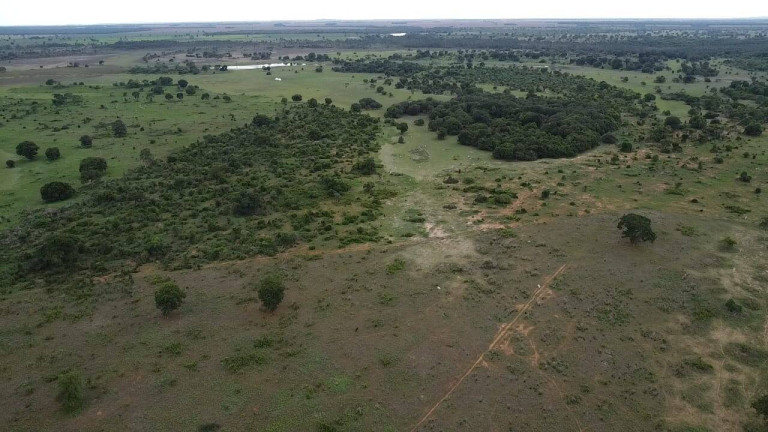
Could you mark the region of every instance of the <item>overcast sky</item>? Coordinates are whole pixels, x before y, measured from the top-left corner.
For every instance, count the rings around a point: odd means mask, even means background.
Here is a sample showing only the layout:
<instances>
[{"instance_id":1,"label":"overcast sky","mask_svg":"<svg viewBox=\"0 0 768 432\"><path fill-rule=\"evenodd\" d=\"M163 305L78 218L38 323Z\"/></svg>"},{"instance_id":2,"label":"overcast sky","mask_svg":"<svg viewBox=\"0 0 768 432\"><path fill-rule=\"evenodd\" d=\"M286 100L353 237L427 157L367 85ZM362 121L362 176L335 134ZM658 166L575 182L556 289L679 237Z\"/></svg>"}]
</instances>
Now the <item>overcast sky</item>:
<instances>
[{"instance_id":1,"label":"overcast sky","mask_svg":"<svg viewBox=\"0 0 768 432\"><path fill-rule=\"evenodd\" d=\"M113 2L100 0L36 1L0 0L0 25L52 25L118 23L181 22L292 20L333 19L436 19L458 18L471 19L494 18L717 18L768 17L768 2L759 0L704 1L674 0L651 0L633 1L611 0L580 0L519 1L499 0L478 2L434 0L392 0L383 2L338 0L300 0L280 1L258 0L225 0L190 2L139 0Z\"/></svg>"}]
</instances>

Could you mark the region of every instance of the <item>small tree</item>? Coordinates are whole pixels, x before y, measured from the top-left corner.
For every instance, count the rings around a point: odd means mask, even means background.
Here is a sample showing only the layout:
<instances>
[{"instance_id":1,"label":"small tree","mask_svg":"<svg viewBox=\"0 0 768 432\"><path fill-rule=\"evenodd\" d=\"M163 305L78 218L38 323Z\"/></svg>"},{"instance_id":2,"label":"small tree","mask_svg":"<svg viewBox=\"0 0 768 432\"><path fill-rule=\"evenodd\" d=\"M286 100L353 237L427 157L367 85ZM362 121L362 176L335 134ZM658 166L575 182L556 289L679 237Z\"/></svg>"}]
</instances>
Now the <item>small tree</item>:
<instances>
[{"instance_id":1,"label":"small tree","mask_svg":"<svg viewBox=\"0 0 768 432\"><path fill-rule=\"evenodd\" d=\"M168 280L161 283L161 284L156 290L154 295L156 307L161 311L163 315L167 315L174 310L178 309L181 305L186 294L179 286L172 281Z\"/></svg>"},{"instance_id":2,"label":"small tree","mask_svg":"<svg viewBox=\"0 0 768 432\"><path fill-rule=\"evenodd\" d=\"M314 108L318 106L318 102L317 99L313 98L312 98L308 100L307 103L309 107Z\"/></svg>"},{"instance_id":3,"label":"small tree","mask_svg":"<svg viewBox=\"0 0 768 432\"><path fill-rule=\"evenodd\" d=\"M283 300L285 288L281 276L278 274L273 273L266 276L258 282L258 297L266 309L273 312Z\"/></svg>"},{"instance_id":4,"label":"small tree","mask_svg":"<svg viewBox=\"0 0 768 432\"><path fill-rule=\"evenodd\" d=\"M7 160L6 163L7 168L14 168L15 166L15 161L13 160Z\"/></svg>"},{"instance_id":5,"label":"small tree","mask_svg":"<svg viewBox=\"0 0 768 432\"><path fill-rule=\"evenodd\" d=\"M169 93L167 93L165 94L165 98L168 102L169 101L173 100L173 95Z\"/></svg>"},{"instance_id":6,"label":"small tree","mask_svg":"<svg viewBox=\"0 0 768 432\"><path fill-rule=\"evenodd\" d=\"M188 85L188 81L184 79L181 79L177 81L178 87L183 89L187 87Z\"/></svg>"},{"instance_id":7,"label":"small tree","mask_svg":"<svg viewBox=\"0 0 768 432\"><path fill-rule=\"evenodd\" d=\"M62 182L51 182L41 186L40 192L42 200L47 203L61 201L65 200L73 196L75 192L74 188L70 184Z\"/></svg>"},{"instance_id":8,"label":"small tree","mask_svg":"<svg viewBox=\"0 0 768 432\"><path fill-rule=\"evenodd\" d=\"M122 120L118 119L112 123L112 131L114 136L117 137L125 137L127 134L127 129L125 124Z\"/></svg>"},{"instance_id":9,"label":"small tree","mask_svg":"<svg viewBox=\"0 0 768 432\"><path fill-rule=\"evenodd\" d=\"M629 213L621 217L617 227L623 230L622 236L630 239L631 244L636 244L642 241L647 241L654 242L656 238L656 234L651 229L651 221L646 217L637 214Z\"/></svg>"},{"instance_id":10,"label":"small tree","mask_svg":"<svg viewBox=\"0 0 768 432\"><path fill-rule=\"evenodd\" d=\"M751 181L752 177L745 171L744 171L740 174L739 179L739 180L743 182L748 183Z\"/></svg>"},{"instance_id":11,"label":"small tree","mask_svg":"<svg viewBox=\"0 0 768 432\"><path fill-rule=\"evenodd\" d=\"M324 101L326 105L331 105L332 103L332 99L328 97L326 97Z\"/></svg>"},{"instance_id":12,"label":"small tree","mask_svg":"<svg viewBox=\"0 0 768 432\"><path fill-rule=\"evenodd\" d=\"M61 156L60 152L58 148L59 147L50 147L52 148L47 148L45 152L46 157L49 161L53 161L60 158Z\"/></svg>"},{"instance_id":13,"label":"small tree","mask_svg":"<svg viewBox=\"0 0 768 432\"><path fill-rule=\"evenodd\" d=\"M206 93L203 93L201 96L201 100L209 100L210 98L210 94Z\"/></svg>"},{"instance_id":14,"label":"small tree","mask_svg":"<svg viewBox=\"0 0 768 432\"><path fill-rule=\"evenodd\" d=\"M397 129L401 132L399 133L404 134L408 129L408 124L404 122L402 122L397 124Z\"/></svg>"},{"instance_id":15,"label":"small tree","mask_svg":"<svg viewBox=\"0 0 768 432\"><path fill-rule=\"evenodd\" d=\"M29 160L33 160L36 156L40 147L32 141L23 141L17 145L16 150L17 154L26 158Z\"/></svg>"},{"instance_id":16,"label":"small tree","mask_svg":"<svg viewBox=\"0 0 768 432\"><path fill-rule=\"evenodd\" d=\"M177 99L179 100L183 100L184 94L185 93L180 92L176 94Z\"/></svg>"},{"instance_id":17,"label":"small tree","mask_svg":"<svg viewBox=\"0 0 768 432\"><path fill-rule=\"evenodd\" d=\"M300 94L295 94L291 97L292 101L297 102L302 101L302 95Z\"/></svg>"},{"instance_id":18,"label":"small tree","mask_svg":"<svg viewBox=\"0 0 768 432\"><path fill-rule=\"evenodd\" d=\"M83 148L89 148L91 147L93 142L93 138L88 135L84 135L79 138L80 143Z\"/></svg>"},{"instance_id":19,"label":"small tree","mask_svg":"<svg viewBox=\"0 0 768 432\"><path fill-rule=\"evenodd\" d=\"M64 411L71 413L76 411L83 406L83 384L82 379L79 373L73 371L69 371L58 376L57 378L59 391L57 395L57 399Z\"/></svg>"}]
</instances>

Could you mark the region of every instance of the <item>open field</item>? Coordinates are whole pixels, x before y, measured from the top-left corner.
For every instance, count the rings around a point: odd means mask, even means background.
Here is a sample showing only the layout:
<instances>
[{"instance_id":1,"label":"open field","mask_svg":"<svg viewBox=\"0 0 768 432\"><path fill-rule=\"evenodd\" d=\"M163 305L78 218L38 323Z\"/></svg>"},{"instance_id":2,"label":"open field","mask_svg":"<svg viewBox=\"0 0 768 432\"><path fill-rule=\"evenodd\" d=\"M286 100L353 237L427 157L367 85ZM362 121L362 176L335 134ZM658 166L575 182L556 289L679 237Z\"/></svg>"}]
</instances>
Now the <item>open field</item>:
<instances>
[{"instance_id":1,"label":"open field","mask_svg":"<svg viewBox=\"0 0 768 432\"><path fill-rule=\"evenodd\" d=\"M768 135L747 136L736 114L751 107L758 119L764 99L734 101L735 108L706 109L660 96L681 92L697 98L719 95L733 80L762 82L766 75L713 60L720 73L709 81L674 82L680 60L667 59L656 74L575 65L562 55L465 67L470 50L433 56L382 43L371 49L280 47L274 56L325 53L338 60L264 70L210 71L185 75L129 73L149 50L108 50L87 56L14 59L0 75L0 158L16 163L0 170L0 239L6 259L0 267L0 339L0 429L11 431L183 430L334 431L768 431L753 403L768 392L768 202ZM429 126L440 110L386 116L390 105L429 98L442 109L458 98L470 103L527 104L521 118L536 110L569 114L595 101L623 109L610 132L594 134L595 145L565 157L504 160L497 152ZM72 36L72 41L158 41L170 35L180 40L247 41L287 38L344 41L368 34L266 32L247 35L248 27L143 28L134 32ZM620 216L634 212L650 219L656 240L632 245L616 227ZM401 77L381 72L338 72L333 67L384 60L400 65L402 59L424 69ZM82 239L73 261L38 258L55 236ZM187 294L178 310L160 314L156 291L170 283ZM54 180L71 184L78 193L62 202L44 203L40 187ZM276 274L286 293L276 310L268 311L258 289ZM108 164L104 178L81 180L80 163L86 157L102 157ZM538 72L505 70L510 64L563 71L582 78L536 80ZM462 73L523 77L509 84L484 81L471 88ZM79 404L69 410L61 390L70 375L80 382ZM16 154L17 144L34 140L40 151L32 161ZM262 63L238 56L235 60L204 59L200 65ZM174 45L158 58L169 65L185 59ZM625 104L623 90L660 97ZM383 107L350 112L364 98L375 98ZM490 30L464 27L456 40ZM709 111L715 112L700 130L690 125ZM128 133L118 138L111 125L120 118ZM47 161L44 150L58 146L61 158ZM481 119L487 112L473 108L462 118ZM72 94L64 105L54 105L54 94ZM504 68L507 75L482 74L485 68ZM94 137L90 148L79 145L82 134ZM510 28L489 26L500 39ZM90 67L66 67L73 61L90 61ZM512 120L495 130L515 129ZM720 130L714 139L701 131Z\"/></svg>"}]
</instances>

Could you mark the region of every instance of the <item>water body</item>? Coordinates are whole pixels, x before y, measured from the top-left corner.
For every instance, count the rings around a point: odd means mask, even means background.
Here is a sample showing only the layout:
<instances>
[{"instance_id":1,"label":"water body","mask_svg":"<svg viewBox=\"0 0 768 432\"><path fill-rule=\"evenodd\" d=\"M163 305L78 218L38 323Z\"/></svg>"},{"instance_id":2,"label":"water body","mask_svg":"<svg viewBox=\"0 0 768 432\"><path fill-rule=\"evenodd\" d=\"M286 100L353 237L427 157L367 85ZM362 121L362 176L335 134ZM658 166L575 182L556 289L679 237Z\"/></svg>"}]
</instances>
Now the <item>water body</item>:
<instances>
[{"instance_id":1,"label":"water body","mask_svg":"<svg viewBox=\"0 0 768 432\"><path fill-rule=\"evenodd\" d=\"M261 69L267 67L273 68L278 67L297 66L306 66L306 63L303 63L300 65L297 63L275 63L271 64L246 65L238 65L228 66L226 70L248 70Z\"/></svg>"}]
</instances>

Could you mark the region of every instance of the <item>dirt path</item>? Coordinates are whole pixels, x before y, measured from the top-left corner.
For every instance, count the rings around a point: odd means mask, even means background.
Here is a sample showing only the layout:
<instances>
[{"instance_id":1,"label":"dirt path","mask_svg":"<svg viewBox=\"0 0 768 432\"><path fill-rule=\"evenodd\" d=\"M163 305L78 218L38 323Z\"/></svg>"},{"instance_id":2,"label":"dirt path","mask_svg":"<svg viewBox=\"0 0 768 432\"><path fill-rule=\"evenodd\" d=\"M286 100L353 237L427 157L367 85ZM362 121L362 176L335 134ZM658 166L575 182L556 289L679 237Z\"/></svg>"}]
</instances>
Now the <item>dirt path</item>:
<instances>
[{"instance_id":1,"label":"dirt path","mask_svg":"<svg viewBox=\"0 0 768 432\"><path fill-rule=\"evenodd\" d=\"M475 361L469 368L427 412L411 430L411 432L415 432L434 412L462 383L476 368L484 362L485 355L496 348L498 344L508 336L510 331L515 324L523 315L527 311L531 308L534 303L548 288L552 281L562 273L568 264L563 264L558 270L546 278L543 283L538 286L529 299L518 312L512 320L502 325L487 349L481 353Z\"/></svg>"}]
</instances>

